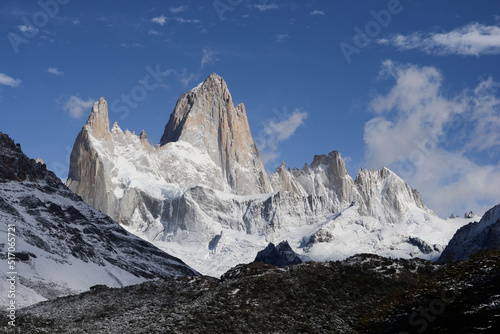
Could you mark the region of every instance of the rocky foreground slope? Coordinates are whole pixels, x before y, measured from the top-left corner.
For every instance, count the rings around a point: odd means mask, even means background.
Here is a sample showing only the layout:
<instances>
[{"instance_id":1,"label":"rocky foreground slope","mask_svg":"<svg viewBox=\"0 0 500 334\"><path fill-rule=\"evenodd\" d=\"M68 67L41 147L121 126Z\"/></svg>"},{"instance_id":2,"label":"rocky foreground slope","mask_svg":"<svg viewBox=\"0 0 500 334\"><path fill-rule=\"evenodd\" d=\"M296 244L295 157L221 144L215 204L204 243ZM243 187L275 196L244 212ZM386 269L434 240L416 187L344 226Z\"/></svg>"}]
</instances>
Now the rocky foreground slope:
<instances>
[{"instance_id":1,"label":"rocky foreground slope","mask_svg":"<svg viewBox=\"0 0 500 334\"><path fill-rule=\"evenodd\" d=\"M22 333L241 333L467 333L498 333L500 326L500 253L478 253L468 262L439 265L423 260L395 260L372 255L359 255L340 262L318 263L311 262L283 268L257 263L237 266L223 275L221 280L206 276L162 279L119 289L102 289L38 304L21 310L17 330ZM3 326L6 322L2 313L0 321Z\"/></svg>"},{"instance_id":2,"label":"rocky foreground slope","mask_svg":"<svg viewBox=\"0 0 500 334\"><path fill-rule=\"evenodd\" d=\"M226 83L219 75L211 74L204 82L181 96L165 127L165 131L158 146L151 144L143 130L139 135L121 129L116 122L110 131L107 104L103 98L94 104L89 118L76 139L72 153L67 185L87 203L108 215L128 230L177 256L202 273L218 276L237 264L252 261L258 251L271 242L288 241L295 252L318 261L342 259L360 252L369 252L387 256L437 259L455 231L469 221L458 219L443 221L426 207L420 194L387 168L375 171L361 169L355 179L349 177L342 156L335 150L327 155L318 155L301 169L287 169L284 163L269 177L264 169L250 131L244 105L234 106Z\"/></svg>"},{"instance_id":3,"label":"rocky foreground slope","mask_svg":"<svg viewBox=\"0 0 500 334\"><path fill-rule=\"evenodd\" d=\"M15 276L16 295L15 300L16 309L41 301L88 290L91 285L102 284L118 287L134 284L161 277L193 275L198 274L178 259L162 251L151 244L129 233L108 217L84 203L81 198L70 191L43 163L28 158L22 153L20 145L16 143L6 135L0 132L0 236L0 258L5 265L0 274L0 285L2 293L0 304L2 308L9 303L7 292L10 287L7 278L12 276L7 272L18 272ZM7 257L15 261L13 268L7 270ZM7 243L8 237L16 242Z\"/></svg>"}]
</instances>

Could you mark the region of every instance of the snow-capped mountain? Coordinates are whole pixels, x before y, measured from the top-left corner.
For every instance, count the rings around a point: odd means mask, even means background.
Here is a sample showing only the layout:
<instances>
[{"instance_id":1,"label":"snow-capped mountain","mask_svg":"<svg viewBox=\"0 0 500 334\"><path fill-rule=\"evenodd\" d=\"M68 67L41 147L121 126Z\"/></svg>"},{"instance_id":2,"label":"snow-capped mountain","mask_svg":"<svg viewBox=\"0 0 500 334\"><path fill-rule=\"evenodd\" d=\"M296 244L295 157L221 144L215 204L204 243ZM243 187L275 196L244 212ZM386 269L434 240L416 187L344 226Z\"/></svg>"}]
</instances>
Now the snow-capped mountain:
<instances>
[{"instance_id":1,"label":"snow-capped mountain","mask_svg":"<svg viewBox=\"0 0 500 334\"><path fill-rule=\"evenodd\" d=\"M0 132L0 233L3 237L0 243L2 260L7 268L7 260L13 257L9 253L15 255L15 265L8 270L2 270L0 285L3 297L7 297L9 272L16 272L16 308L24 307L37 302L65 295L87 291L92 285L103 284L112 287L118 287L143 282L147 280L161 277L197 275L197 273L178 259L167 254L149 243L126 231L108 217L84 203L81 198L70 191L43 163L27 158L22 152L19 144L15 144L7 135ZM6 298L0 298L2 308L10 301ZM11 238L15 239L14 247L11 242Z\"/></svg>"},{"instance_id":2,"label":"snow-capped mountain","mask_svg":"<svg viewBox=\"0 0 500 334\"><path fill-rule=\"evenodd\" d=\"M244 105L234 106L227 85L219 75L211 74L206 80L180 98L167 124L159 145L150 144L144 131L139 135L121 130L116 122L110 131L106 100L102 98L94 104L89 118L77 138L72 152L67 186L87 203L107 214L130 231L181 258L198 271L217 276L239 263L252 261L257 253L270 242L289 240L294 251L316 260L340 259L363 251L392 256L437 258L457 228L468 222L463 220L443 221L426 207L420 194L387 168L378 171L361 169L355 180L349 176L339 152L315 156L312 163L300 169L287 169L284 163L268 178L251 135Z\"/></svg>"},{"instance_id":3,"label":"snow-capped mountain","mask_svg":"<svg viewBox=\"0 0 500 334\"><path fill-rule=\"evenodd\" d=\"M465 260L477 250L488 250L500 248L500 203L486 212L479 222L472 222L460 228L455 234L442 254L440 260L445 261L449 259L458 260Z\"/></svg>"}]
</instances>

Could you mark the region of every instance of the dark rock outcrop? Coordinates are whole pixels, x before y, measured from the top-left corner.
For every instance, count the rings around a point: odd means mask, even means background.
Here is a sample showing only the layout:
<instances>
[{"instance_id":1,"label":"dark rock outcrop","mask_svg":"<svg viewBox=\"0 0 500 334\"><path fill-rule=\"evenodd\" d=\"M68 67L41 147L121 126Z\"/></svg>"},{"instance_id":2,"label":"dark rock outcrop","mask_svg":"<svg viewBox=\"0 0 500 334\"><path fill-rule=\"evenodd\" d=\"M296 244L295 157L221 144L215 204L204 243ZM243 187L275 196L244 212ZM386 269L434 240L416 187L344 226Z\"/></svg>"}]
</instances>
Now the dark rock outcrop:
<instances>
[{"instance_id":1,"label":"dark rock outcrop","mask_svg":"<svg viewBox=\"0 0 500 334\"><path fill-rule=\"evenodd\" d=\"M286 240L275 246L272 242L263 250L259 252L256 257L254 262L260 262L280 267L292 265L299 264L303 262L291 248Z\"/></svg>"}]
</instances>

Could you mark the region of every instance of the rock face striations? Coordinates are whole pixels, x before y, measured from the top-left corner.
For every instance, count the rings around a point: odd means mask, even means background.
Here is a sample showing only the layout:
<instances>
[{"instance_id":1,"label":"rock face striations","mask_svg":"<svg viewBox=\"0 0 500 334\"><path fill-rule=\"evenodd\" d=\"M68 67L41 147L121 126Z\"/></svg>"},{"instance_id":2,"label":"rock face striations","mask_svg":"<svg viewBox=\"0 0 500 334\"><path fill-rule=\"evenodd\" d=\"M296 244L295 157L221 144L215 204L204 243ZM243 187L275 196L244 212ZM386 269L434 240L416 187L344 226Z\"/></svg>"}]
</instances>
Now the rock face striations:
<instances>
[{"instance_id":1,"label":"rock face striations","mask_svg":"<svg viewBox=\"0 0 500 334\"><path fill-rule=\"evenodd\" d=\"M148 140L144 131L138 136L128 131L123 132L116 122L110 131L106 102L102 97L94 106L87 122L76 139L71 157L68 187L89 204L107 214L131 231L180 256L192 266L204 273L218 275L237 263L253 261L256 253L270 242L288 239L294 251L311 254L320 249L324 252L314 260L338 259L353 255L352 251L345 251L341 243L332 241L340 237L337 227L344 223L344 231L351 231L345 238L352 237L363 246L364 251L396 256L423 256L427 258L437 258L456 228L438 227L439 220L425 205L419 193L388 169L368 171L361 169L354 181L348 174L340 153L334 151L326 155L316 155L312 163L300 169L288 169L284 163L268 178L251 134L245 108L242 104L235 107L225 81L216 74L211 74L206 80L181 97L169 119L159 145L153 146ZM342 211L353 207L348 215L338 216ZM217 239L217 251L211 248ZM391 230L391 239L385 235ZM417 245L410 240L420 240ZM422 249L431 249L423 254Z\"/></svg>"},{"instance_id":2,"label":"rock face striations","mask_svg":"<svg viewBox=\"0 0 500 334\"><path fill-rule=\"evenodd\" d=\"M125 230L108 217L84 203L81 198L73 193L43 164L25 156L18 145L5 134L0 133L0 234L6 237L8 232L15 236L15 251L9 250L15 257L16 263L13 271L17 271L16 306L22 307L44 300L85 291L91 286L98 284L116 287L139 283L149 279L173 276L198 275L195 271L179 260ZM0 241L2 258L7 265L8 244ZM1 291L8 291L6 270L2 274ZM1 307L10 301L6 298L1 298Z\"/></svg>"},{"instance_id":3,"label":"rock face striations","mask_svg":"<svg viewBox=\"0 0 500 334\"><path fill-rule=\"evenodd\" d=\"M76 138L70 158L70 166L67 185L69 189L83 198L87 204L105 213L109 213L114 204L113 199L109 197L110 185L110 171L108 167L104 162L96 149L92 144L92 139L98 142L108 150L113 150L113 145L109 125L109 120L107 103L104 98L100 98L99 102L95 102L88 120L86 124Z\"/></svg>"},{"instance_id":4,"label":"rock face striations","mask_svg":"<svg viewBox=\"0 0 500 334\"><path fill-rule=\"evenodd\" d=\"M245 106L241 103L235 107L225 81L213 72L203 83L186 94L182 94L165 128L160 144L164 145L170 142L184 141L189 143L202 152L206 152L214 163L220 168L232 192L239 195L247 195L272 192L268 182L267 176L251 133L246 114Z\"/></svg>"}]
</instances>

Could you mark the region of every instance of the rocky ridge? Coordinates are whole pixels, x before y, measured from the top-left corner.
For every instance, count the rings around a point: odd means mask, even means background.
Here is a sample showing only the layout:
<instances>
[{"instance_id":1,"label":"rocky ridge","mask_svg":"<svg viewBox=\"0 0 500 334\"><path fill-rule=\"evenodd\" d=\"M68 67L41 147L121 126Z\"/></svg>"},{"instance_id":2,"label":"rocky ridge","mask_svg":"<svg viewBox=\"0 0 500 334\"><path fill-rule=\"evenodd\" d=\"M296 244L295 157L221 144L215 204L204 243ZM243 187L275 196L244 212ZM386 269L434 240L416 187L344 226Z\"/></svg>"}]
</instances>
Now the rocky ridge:
<instances>
[{"instance_id":1,"label":"rocky ridge","mask_svg":"<svg viewBox=\"0 0 500 334\"><path fill-rule=\"evenodd\" d=\"M243 264L229 270L220 280L204 276L189 278L169 278L118 289L102 289L38 304L22 310L19 315L18 331L24 333L64 333L75 332L110 333L350 333L497 333L500 328L499 310L500 264L498 252L478 253L466 262L439 265L420 259L389 259L369 254L360 254L340 262L318 263L312 262L281 268L259 263ZM0 332L8 332L5 315L0 314Z\"/></svg>"},{"instance_id":2,"label":"rocky ridge","mask_svg":"<svg viewBox=\"0 0 500 334\"><path fill-rule=\"evenodd\" d=\"M8 226L13 227L9 231L15 235L15 267L18 274L16 278L16 301L17 309L41 301L88 290L91 285L101 284L116 287L139 283L150 279L173 276L197 275L198 273L176 258L171 256L138 237L129 233L105 215L84 203L81 198L73 193L42 163L26 157L18 144L4 134L0 132L0 234L7 236ZM0 240L1 253L0 258L7 263L9 244ZM7 271L2 271L1 291L8 291ZM2 307L10 301L6 298L2 298Z\"/></svg>"},{"instance_id":3,"label":"rocky ridge","mask_svg":"<svg viewBox=\"0 0 500 334\"><path fill-rule=\"evenodd\" d=\"M478 250L483 250L500 249L500 204L487 211L483 216L479 222L472 222L460 228L455 234L440 257L440 261L459 260L465 260L467 259Z\"/></svg>"}]
</instances>

